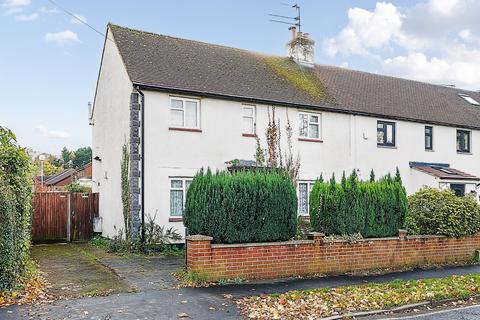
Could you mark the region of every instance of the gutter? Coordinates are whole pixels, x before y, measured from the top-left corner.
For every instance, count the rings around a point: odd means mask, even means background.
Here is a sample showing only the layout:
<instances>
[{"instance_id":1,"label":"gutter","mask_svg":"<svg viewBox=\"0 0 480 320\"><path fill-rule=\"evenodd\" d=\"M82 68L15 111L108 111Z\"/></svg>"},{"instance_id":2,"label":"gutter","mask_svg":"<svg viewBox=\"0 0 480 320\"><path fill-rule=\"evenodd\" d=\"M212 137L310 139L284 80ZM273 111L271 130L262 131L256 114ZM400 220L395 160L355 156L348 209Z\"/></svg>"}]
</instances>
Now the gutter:
<instances>
[{"instance_id":1,"label":"gutter","mask_svg":"<svg viewBox=\"0 0 480 320\"><path fill-rule=\"evenodd\" d=\"M141 121L140 119L141 127L141 138L140 142L141 146L141 188L141 223L142 227L141 230L141 243L144 244L145 242L145 187L144 189L145 183L145 127L145 102L144 104L145 97L143 93L137 85L135 90L140 94L141 98L140 115Z\"/></svg>"},{"instance_id":2,"label":"gutter","mask_svg":"<svg viewBox=\"0 0 480 320\"><path fill-rule=\"evenodd\" d=\"M287 102L248 97L244 96L235 96L224 94L204 91L204 92L165 86L155 86L134 82L133 84L136 88L140 88L144 90L148 90L155 91L188 95L200 97L205 97L230 100L248 103L273 104L278 106L291 107L302 109L318 110L319 111L354 115L377 118L426 124L437 125L462 129L476 130L480 130L480 127L472 126L466 126L462 124L449 123L438 121L416 119L400 116L395 116L345 109L340 109L332 104L323 104L323 106L291 103Z\"/></svg>"}]
</instances>

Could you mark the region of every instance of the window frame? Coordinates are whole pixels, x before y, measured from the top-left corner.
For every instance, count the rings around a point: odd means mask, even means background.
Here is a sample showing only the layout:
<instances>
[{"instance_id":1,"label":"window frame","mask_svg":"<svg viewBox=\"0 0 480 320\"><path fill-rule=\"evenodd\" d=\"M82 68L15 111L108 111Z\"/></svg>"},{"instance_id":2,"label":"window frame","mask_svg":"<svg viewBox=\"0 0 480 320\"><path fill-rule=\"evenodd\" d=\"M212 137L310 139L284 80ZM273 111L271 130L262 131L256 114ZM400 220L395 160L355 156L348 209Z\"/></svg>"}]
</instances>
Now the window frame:
<instances>
[{"instance_id":1,"label":"window frame","mask_svg":"<svg viewBox=\"0 0 480 320\"><path fill-rule=\"evenodd\" d=\"M297 196L298 200L297 213L298 216L308 216L309 214L309 203L311 190L312 190L315 183L315 180L300 180L298 181L297 190ZM302 184L306 184L307 186L307 198L306 207L307 211L305 212L301 212L300 207L301 209L300 194L300 185Z\"/></svg>"},{"instance_id":2,"label":"window frame","mask_svg":"<svg viewBox=\"0 0 480 320\"><path fill-rule=\"evenodd\" d=\"M433 130L434 132L433 126L426 125L424 129L424 138L425 150L432 151L433 149ZM430 147L427 146L427 137L431 138L430 139ZM427 135L427 130L428 128L430 132Z\"/></svg>"},{"instance_id":3,"label":"window frame","mask_svg":"<svg viewBox=\"0 0 480 320\"><path fill-rule=\"evenodd\" d=\"M472 135L470 130L458 129L456 131L456 149L457 153L463 153L467 154L471 153L472 139L471 141ZM468 137L468 148L465 148L465 145L463 145L463 149L461 145L459 145L459 134L467 135Z\"/></svg>"},{"instance_id":4,"label":"window frame","mask_svg":"<svg viewBox=\"0 0 480 320\"><path fill-rule=\"evenodd\" d=\"M185 209L186 195L189 186L193 179L193 177L169 177L168 181L169 181L169 217L174 218L178 218L183 216L183 213ZM182 214L178 215L172 213L172 206L171 195L172 191L182 191L182 208L181 213ZM182 187L172 187L172 182L175 181L182 181ZM187 181L188 183L188 188L187 185Z\"/></svg>"},{"instance_id":5,"label":"window frame","mask_svg":"<svg viewBox=\"0 0 480 320\"><path fill-rule=\"evenodd\" d=\"M464 197L466 192L466 184L464 183L450 183L449 186L450 190L452 190L455 194L456 196L460 197Z\"/></svg>"},{"instance_id":6,"label":"window frame","mask_svg":"<svg viewBox=\"0 0 480 320\"><path fill-rule=\"evenodd\" d=\"M299 111L298 114L298 121L299 126L298 131L298 135L299 139L322 141L322 114L320 113L316 113L303 111ZM311 122L310 120L310 116L317 116L318 118L318 123L312 122L312 124L317 124L318 126L318 137L310 137L310 126ZM301 115L303 115L307 116L307 128L306 135L302 135L301 132L300 119Z\"/></svg>"},{"instance_id":7,"label":"window frame","mask_svg":"<svg viewBox=\"0 0 480 320\"><path fill-rule=\"evenodd\" d=\"M200 99L189 98L185 97L174 96L170 96L169 103L170 103L169 108L169 125L171 128L192 129L197 129L197 130L201 128L200 123L200 111L201 113ZM196 126L187 126L187 121L186 102L196 102ZM183 125L174 124L172 120L172 110L179 110L183 111ZM173 107L172 100L178 100L182 101L182 109Z\"/></svg>"},{"instance_id":8,"label":"window frame","mask_svg":"<svg viewBox=\"0 0 480 320\"><path fill-rule=\"evenodd\" d=\"M397 143L396 136L396 122L381 120L377 120L377 146L380 147L396 147L396 141ZM385 140L387 140L386 138L388 134L388 126L390 126L391 124L392 130L392 142L390 143ZM383 131L384 135L384 142L382 143L378 142L378 133L379 131ZM379 128L379 124L383 124L383 128Z\"/></svg>"},{"instance_id":9,"label":"window frame","mask_svg":"<svg viewBox=\"0 0 480 320\"><path fill-rule=\"evenodd\" d=\"M255 136L256 134L256 129L257 125L256 120L256 105L246 104L242 104L242 134L244 135L251 136ZM245 118L252 119L253 125L252 132L245 132L243 121ZM249 116L245 114L245 110L247 109L251 109L252 111L252 116Z\"/></svg>"}]
</instances>

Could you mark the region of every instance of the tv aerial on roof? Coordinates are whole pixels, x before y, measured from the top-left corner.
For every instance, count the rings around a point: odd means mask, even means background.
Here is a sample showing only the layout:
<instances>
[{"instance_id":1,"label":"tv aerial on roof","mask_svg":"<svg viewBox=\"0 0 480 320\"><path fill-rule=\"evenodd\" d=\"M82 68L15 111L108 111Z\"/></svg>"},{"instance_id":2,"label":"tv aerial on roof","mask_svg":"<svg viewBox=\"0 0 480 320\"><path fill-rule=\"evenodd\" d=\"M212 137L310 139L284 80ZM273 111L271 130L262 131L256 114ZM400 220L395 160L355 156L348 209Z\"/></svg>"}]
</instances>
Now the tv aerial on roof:
<instances>
[{"instance_id":1,"label":"tv aerial on roof","mask_svg":"<svg viewBox=\"0 0 480 320\"><path fill-rule=\"evenodd\" d=\"M283 2L280 4L287 6L288 6L296 10L296 14L298 14L294 17L281 15L273 14L269 14L269 16L273 17L278 19L270 19L269 21L277 23L280 23L289 25L293 27L297 27L299 32L301 32L301 19L300 6L297 4L293 4L283 3Z\"/></svg>"}]
</instances>

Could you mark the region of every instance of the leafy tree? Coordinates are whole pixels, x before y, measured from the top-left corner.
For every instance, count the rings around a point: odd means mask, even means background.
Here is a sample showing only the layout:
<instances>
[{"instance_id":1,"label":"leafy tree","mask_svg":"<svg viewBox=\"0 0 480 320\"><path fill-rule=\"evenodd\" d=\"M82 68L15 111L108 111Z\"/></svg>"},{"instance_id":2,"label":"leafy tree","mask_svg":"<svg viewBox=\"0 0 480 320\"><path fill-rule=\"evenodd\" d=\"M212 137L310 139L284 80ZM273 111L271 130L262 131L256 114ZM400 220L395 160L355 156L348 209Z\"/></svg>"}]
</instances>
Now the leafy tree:
<instances>
[{"instance_id":1,"label":"leafy tree","mask_svg":"<svg viewBox=\"0 0 480 320\"><path fill-rule=\"evenodd\" d=\"M91 192L91 188L81 185L76 179L69 184L65 186L65 189L70 192L85 193Z\"/></svg>"},{"instance_id":2,"label":"leafy tree","mask_svg":"<svg viewBox=\"0 0 480 320\"><path fill-rule=\"evenodd\" d=\"M63 165L65 169L70 168L73 166L72 162L75 154L70 151L64 146L61 152L61 156L63 163Z\"/></svg>"},{"instance_id":3,"label":"leafy tree","mask_svg":"<svg viewBox=\"0 0 480 320\"><path fill-rule=\"evenodd\" d=\"M73 167L76 171L80 169L92 161L92 152L91 147L84 147L77 149L74 153L74 157L72 161Z\"/></svg>"}]
</instances>

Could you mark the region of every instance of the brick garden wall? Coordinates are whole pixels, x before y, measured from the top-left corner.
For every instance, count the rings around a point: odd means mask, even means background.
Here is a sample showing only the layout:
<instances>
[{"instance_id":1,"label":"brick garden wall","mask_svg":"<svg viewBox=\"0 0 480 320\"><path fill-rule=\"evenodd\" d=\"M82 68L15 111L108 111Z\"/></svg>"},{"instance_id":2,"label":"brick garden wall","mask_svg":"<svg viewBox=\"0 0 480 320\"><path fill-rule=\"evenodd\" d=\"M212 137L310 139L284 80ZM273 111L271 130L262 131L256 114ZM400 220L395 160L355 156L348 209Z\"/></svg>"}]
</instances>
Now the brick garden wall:
<instances>
[{"instance_id":1,"label":"brick garden wall","mask_svg":"<svg viewBox=\"0 0 480 320\"><path fill-rule=\"evenodd\" d=\"M212 237L198 235L186 237L187 245L187 266L189 270L206 275L212 280L240 278L247 279L258 279L277 278L301 275L305 276L319 274L333 274L382 268L395 268L433 264L471 261L474 257L476 250L480 249L480 234L471 237L459 238L450 238L442 236L407 236L405 231L399 231L399 237L372 239L364 239L356 243L348 243L344 241L325 242L323 234L313 233L309 236L310 240L300 240L284 242L237 244L211 244Z\"/></svg>"}]
</instances>

